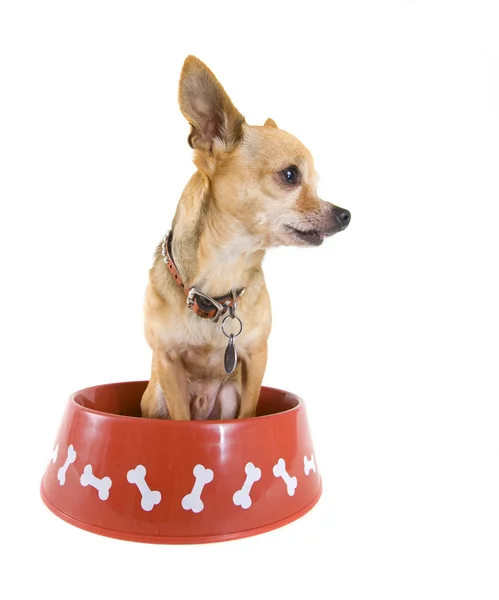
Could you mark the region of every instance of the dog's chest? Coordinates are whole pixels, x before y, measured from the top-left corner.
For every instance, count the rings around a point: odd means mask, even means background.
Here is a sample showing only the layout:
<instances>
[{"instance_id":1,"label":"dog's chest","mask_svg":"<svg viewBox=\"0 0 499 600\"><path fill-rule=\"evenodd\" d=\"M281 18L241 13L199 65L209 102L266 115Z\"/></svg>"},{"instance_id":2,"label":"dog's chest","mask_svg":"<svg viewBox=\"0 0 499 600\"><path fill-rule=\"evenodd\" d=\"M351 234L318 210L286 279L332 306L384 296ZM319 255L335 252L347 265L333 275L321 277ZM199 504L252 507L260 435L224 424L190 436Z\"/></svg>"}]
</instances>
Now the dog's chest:
<instances>
[{"instance_id":1,"label":"dog's chest","mask_svg":"<svg viewBox=\"0 0 499 600\"><path fill-rule=\"evenodd\" d=\"M222 379L227 377L224 367L224 352L225 348L221 346L211 347L213 346L204 346L196 347L192 346L185 349L180 354L182 362L188 378L192 382L213 381Z\"/></svg>"},{"instance_id":2,"label":"dog's chest","mask_svg":"<svg viewBox=\"0 0 499 600\"><path fill-rule=\"evenodd\" d=\"M208 319L203 319L191 313L185 317L164 328L161 335L164 346L180 352L184 366L199 371L205 370L208 374L225 376L224 365L224 354L230 339L222 331L222 322L215 323ZM235 340L237 354L242 358L247 355L256 334L251 327L246 326L241 333ZM227 333L237 333L238 327L227 322Z\"/></svg>"}]
</instances>

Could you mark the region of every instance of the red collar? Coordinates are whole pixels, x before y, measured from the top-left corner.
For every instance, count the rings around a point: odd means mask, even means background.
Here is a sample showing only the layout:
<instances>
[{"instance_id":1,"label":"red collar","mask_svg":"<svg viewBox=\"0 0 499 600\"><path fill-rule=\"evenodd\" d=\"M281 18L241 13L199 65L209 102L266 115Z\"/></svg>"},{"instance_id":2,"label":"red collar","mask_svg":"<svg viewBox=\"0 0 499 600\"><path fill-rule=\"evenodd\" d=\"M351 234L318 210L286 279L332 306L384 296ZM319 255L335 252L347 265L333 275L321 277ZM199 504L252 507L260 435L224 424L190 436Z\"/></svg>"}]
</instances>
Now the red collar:
<instances>
[{"instance_id":1,"label":"red collar","mask_svg":"<svg viewBox=\"0 0 499 600\"><path fill-rule=\"evenodd\" d=\"M175 282L184 292L187 297L187 306L199 316L217 322L227 311L231 307L239 300L245 291L245 288L239 289L222 296L215 298L210 297L197 290L195 287L187 288L182 281L180 274L173 260L171 251L172 235L172 230L164 238L162 245L162 251L163 259Z\"/></svg>"}]
</instances>

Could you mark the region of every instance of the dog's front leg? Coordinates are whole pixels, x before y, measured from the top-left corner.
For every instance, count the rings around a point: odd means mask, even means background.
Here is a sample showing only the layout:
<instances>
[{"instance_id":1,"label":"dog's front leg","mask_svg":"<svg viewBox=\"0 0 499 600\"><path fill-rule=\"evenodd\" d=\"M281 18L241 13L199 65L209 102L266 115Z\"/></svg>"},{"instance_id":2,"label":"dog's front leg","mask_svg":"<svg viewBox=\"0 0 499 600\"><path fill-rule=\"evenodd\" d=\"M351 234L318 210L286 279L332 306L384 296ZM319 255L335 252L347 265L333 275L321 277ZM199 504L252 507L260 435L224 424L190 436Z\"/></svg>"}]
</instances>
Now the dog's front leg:
<instances>
[{"instance_id":1,"label":"dog's front leg","mask_svg":"<svg viewBox=\"0 0 499 600\"><path fill-rule=\"evenodd\" d=\"M175 420L190 420L191 416L186 372L178 354L174 352L161 353L155 357L156 367L156 375L162 389L168 409L170 419Z\"/></svg>"},{"instance_id":2,"label":"dog's front leg","mask_svg":"<svg viewBox=\"0 0 499 600\"><path fill-rule=\"evenodd\" d=\"M242 394L240 408L238 418L247 418L255 416L256 409L259 398L267 361L267 343L265 340L256 350L249 353L244 357L242 367Z\"/></svg>"}]
</instances>

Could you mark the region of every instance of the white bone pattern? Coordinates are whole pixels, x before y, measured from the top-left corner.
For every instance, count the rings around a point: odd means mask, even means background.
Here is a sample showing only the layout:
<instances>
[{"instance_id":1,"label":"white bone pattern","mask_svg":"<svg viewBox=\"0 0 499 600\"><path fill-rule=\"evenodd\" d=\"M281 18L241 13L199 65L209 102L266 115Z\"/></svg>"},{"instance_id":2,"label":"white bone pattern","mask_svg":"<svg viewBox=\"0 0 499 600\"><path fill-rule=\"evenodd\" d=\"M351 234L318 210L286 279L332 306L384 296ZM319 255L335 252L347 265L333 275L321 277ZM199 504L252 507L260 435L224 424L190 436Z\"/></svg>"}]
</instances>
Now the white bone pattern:
<instances>
[{"instance_id":1,"label":"white bone pattern","mask_svg":"<svg viewBox=\"0 0 499 600\"><path fill-rule=\"evenodd\" d=\"M96 477L93 473L92 466L89 464L85 466L83 473L80 478L80 482L83 487L85 487L89 485L98 490L98 497L103 501L109 499L109 491L112 485L112 480L106 476L101 479Z\"/></svg>"},{"instance_id":2,"label":"white bone pattern","mask_svg":"<svg viewBox=\"0 0 499 600\"><path fill-rule=\"evenodd\" d=\"M316 468L314 456L312 453L310 461L305 454L304 459L304 472L307 477L312 469L316 474Z\"/></svg>"},{"instance_id":3,"label":"white bone pattern","mask_svg":"<svg viewBox=\"0 0 499 600\"><path fill-rule=\"evenodd\" d=\"M68 469L70 464L74 463L76 459L76 453L72 444L68 448L67 457L63 466L59 468L57 477L61 486L65 485L66 477L66 473Z\"/></svg>"},{"instance_id":4,"label":"white bone pattern","mask_svg":"<svg viewBox=\"0 0 499 600\"><path fill-rule=\"evenodd\" d=\"M51 461L54 465L57 459L59 447L59 443L58 445L57 443L55 447L50 454L49 461Z\"/></svg>"},{"instance_id":5,"label":"white bone pattern","mask_svg":"<svg viewBox=\"0 0 499 600\"><path fill-rule=\"evenodd\" d=\"M287 488L287 492L289 496L293 496L298 485L296 476L291 477L286 470L286 464L284 459L280 458L277 463L273 468L273 472L274 476L278 478L281 477L286 484Z\"/></svg>"},{"instance_id":6,"label":"white bone pattern","mask_svg":"<svg viewBox=\"0 0 499 600\"><path fill-rule=\"evenodd\" d=\"M144 511L151 511L153 507L161 502L161 493L158 491L154 491L150 489L145 480L146 472L146 468L142 465L137 465L137 467L128 471L127 476L128 482L136 485L140 492L142 497L141 502L141 506Z\"/></svg>"},{"instance_id":7,"label":"white bone pattern","mask_svg":"<svg viewBox=\"0 0 499 600\"><path fill-rule=\"evenodd\" d=\"M261 476L261 469L255 466L252 462L248 462L245 467L246 478L242 488L234 493L233 498L233 503L237 506L241 506L241 508L246 509L250 508L252 504L250 494L253 483L260 480Z\"/></svg>"},{"instance_id":8,"label":"white bone pattern","mask_svg":"<svg viewBox=\"0 0 499 600\"><path fill-rule=\"evenodd\" d=\"M203 510L204 506L201 496L204 486L212 481L214 477L213 471L204 467L203 465L199 464L194 467L193 472L195 477L195 481L192 492L183 497L181 505L186 510L191 510L195 513L199 513Z\"/></svg>"}]
</instances>

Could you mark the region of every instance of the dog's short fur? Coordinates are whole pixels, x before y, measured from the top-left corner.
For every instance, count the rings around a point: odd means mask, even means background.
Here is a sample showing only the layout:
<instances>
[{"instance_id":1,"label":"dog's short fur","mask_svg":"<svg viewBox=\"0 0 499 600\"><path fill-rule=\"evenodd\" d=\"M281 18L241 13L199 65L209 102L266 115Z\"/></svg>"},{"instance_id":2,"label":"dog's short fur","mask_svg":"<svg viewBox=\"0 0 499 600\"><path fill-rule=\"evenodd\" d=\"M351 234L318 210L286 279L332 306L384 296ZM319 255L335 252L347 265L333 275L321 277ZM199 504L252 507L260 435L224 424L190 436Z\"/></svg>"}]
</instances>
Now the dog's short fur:
<instances>
[{"instance_id":1,"label":"dog's short fur","mask_svg":"<svg viewBox=\"0 0 499 600\"><path fill-rule=\"evenodd\" d=\"M271 327L271 307L261 265L266 249L281 245L319 245L325 237L345 228L351 218L348 212L318 198L316 190L317 179L311 154L295 137L279 129L273 120L268 119L264 126L249 126L245 121L211 71L197 58L189 55L183 66L179 88L180 110L191 126L189 142L194 151L194 160L197 170L185 187L173 221L172 256L186 287L195 287L211 297L225 295L233 289L247 288L237 307L237 314L244 323L244 331L237 341L239 364L232 375L226 376L223 358L227 340L218 324L198 316L187 307L185 294L176 284L164 264L159 245L150 275L145 301L145 334L153 353L151 378L141 403L143 417L187 419L245 418L254 416L267 360L267 341Z\"/></svg>"}]
</instances>

